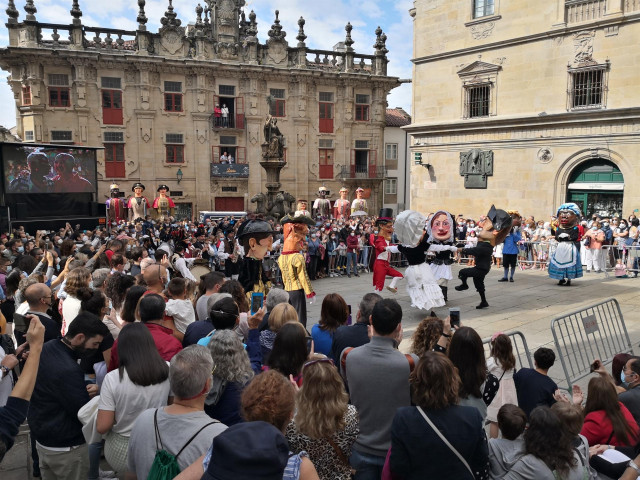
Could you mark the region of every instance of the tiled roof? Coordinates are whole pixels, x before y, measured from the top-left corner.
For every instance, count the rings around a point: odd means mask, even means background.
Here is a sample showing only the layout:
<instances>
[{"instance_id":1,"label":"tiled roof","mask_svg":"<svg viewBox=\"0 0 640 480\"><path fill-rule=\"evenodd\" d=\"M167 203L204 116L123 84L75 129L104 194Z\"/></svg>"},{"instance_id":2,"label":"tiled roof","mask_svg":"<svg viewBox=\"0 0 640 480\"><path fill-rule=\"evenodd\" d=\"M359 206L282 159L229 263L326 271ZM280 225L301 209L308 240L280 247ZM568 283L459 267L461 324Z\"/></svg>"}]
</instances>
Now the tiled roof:
<instances>
[{"instance_id":1,"label":"tiled roof","mask_svg":"<svg viewBox=\"0 0 640 480\"><path fill-rule=\"evenodd\" d=\"M411 123L411 118L409 114L401 108L395 108L391 109L386 109L386 127L400 127L408 125Z\"/></svg>"}]
</instances>

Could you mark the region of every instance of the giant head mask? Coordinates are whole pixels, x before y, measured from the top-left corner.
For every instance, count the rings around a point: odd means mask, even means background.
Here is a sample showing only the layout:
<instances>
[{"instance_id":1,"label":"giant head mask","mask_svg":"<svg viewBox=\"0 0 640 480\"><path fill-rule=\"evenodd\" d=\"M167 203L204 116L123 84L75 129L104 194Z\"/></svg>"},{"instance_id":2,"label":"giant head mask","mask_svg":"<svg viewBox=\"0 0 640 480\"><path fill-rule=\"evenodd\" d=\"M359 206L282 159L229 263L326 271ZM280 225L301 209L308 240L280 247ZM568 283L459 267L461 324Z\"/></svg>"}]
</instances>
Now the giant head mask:
<instances>
[{"instance_id":1,"label":"giant head mask","mask_svg":"<svg viewBox=\"0 0 640 480\"><path fill-rule=\"evenodd\" d=\"M492 206L486 217L483 218L479 223L482 229L478 234L478 238L489 243L494 246L502 243L510 231L512 224L512 217L505 211Z\"/></svg>"},{"instance_id":2,"label":"giant head mask","mask_svg":"<svg viewBox=\"0 0 640 480\"><path fill-rule=\"evenodd\" d=\"M561 228L571 228L577 224L581 215L580 208L574 203L564 203L558 208L557 213L559 224Z\"/></svg>"},{"instance_id":3,"label":"giant head mask","mask_svg":"<svg viewBox=\"0 0 640 480\"><path fill-rule=\"evenodd\" d=\"M273 230L270 224L258 217L246 221L238 228L238 237L242 244L247 257L260 260L264 259L264 255L272 249L273 239Z\"/></svg>"},{"instance_id":4,"label":"giant head mask","mask_svg":"<svg viewBox=\"0 0 640 480\"><path fill-rule=\"evenodd\" d=\"M439 210L430 219L427 226L427 231L429 235L428 240L430 242L452 242L454 239L454 224L451 215L445 211Z\"/></svg>"}]
</instances>

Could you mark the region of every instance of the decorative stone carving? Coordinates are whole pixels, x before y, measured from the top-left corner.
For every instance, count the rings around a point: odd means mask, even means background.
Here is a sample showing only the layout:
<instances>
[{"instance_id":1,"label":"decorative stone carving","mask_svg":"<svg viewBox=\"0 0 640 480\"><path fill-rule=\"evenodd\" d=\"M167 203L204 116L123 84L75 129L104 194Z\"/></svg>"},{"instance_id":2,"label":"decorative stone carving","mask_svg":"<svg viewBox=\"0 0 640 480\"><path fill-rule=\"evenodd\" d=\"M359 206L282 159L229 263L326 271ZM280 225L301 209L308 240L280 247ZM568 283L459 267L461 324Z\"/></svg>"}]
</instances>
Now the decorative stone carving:
<instances>
[{"instance_id":1,"label":"decorative stone carving","mask_svg":"<svg viewBox=\"0 0 640 480\"><path fill-rule=\"evenodd\" d=\"M574 34L574 62L577 64L589 64L596 63L593 58L593 40L595 36L595 31L582 31Z\"/></svg>"},{"instance_id":2,"label":"decorative stone carving","mask_svg":"<svg viewBox=\"0 0 640 480\"><path fill-rule=\"evenodd\" d=\"M167 51L171 55L175 55L180 50L184 48L184 44L183 40L185 35L185 28L181 26L181 20L177 19L177 15L174 11L172 4L172 0L169 0L169 5L164 17L161 20L162 27L159 31L160 37L160 43L163 49Z\"/></svg>"},{"instance_id":3,"label":"decorative stone carving","mask_svg":"<svg viewBox=\"0 0 640 480\"><path fill-rule=\"evenodd\" d=\"M541 148L540 148L538 152L537 153L537 159L542 163L550 163L553 159L553 152L550 147L546 146Z\"/></svg>"},{"instance_id":4,"label":"decorative stone carving","mask_svg":"<svg viewBox=\"0 0 640 480\"><path fill-rule=\"evenodd\" d=\"M475 25L471 26L471 34L474 39L477 40L488 38L492 33L495 26L495 22L491 21L491 22L482 23Z\"/></svg>"},{"instance_id":5,"label":"decorative stone carving","mask_svg":"<svg viewBox=\"0 0 640 480\"><path fill-rule=\"evenodd\" d=\"M493 175L493 151L482 151L478 149L473 149L469 151L460 153L460 165L459 167L460 175L464 177L464 184L467 189L487 189L487 177Z\"/></svg>"}]
</instances>

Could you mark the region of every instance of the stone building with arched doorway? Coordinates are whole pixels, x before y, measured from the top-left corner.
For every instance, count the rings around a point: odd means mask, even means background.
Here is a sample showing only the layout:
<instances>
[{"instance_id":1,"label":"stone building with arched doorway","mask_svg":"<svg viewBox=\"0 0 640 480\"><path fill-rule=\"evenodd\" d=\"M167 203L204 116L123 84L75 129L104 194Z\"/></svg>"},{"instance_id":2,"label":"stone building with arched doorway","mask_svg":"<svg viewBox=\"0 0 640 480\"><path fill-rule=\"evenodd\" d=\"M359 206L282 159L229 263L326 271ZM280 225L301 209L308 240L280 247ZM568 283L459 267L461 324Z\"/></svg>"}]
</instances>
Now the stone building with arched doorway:
<instances>
[{"instance_id":1,"label":"stone building with arched doorway","mask_svg":"<svg viewBox=\"0 0 640 480\"><path fill-rule=\"evenodd\" d=\"M411 161L411 209L428 212L441 208L470 217L485 214L491 203L545 220L565 201L576 201L587 213L627 215L640 206L640 92L638 88L640 55L632 40L640 37L640 3L596 0L550 0L546 2L467 0L441 2L416 0L410 13L414 19L413 123L405 128L412 136L412 153L421 153L421 160Z\"/></svg>"}]
</instances>

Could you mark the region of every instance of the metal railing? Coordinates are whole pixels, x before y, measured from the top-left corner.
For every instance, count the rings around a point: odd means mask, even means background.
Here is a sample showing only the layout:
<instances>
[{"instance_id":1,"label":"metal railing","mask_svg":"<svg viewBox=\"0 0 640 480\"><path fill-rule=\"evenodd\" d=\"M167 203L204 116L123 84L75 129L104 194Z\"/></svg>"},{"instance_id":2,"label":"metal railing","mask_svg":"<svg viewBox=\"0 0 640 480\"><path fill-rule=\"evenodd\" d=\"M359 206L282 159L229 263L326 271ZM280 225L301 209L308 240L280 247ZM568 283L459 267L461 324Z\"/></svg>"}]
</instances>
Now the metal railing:
<instances>
[{"instance_id":1,"label":"metal railing","mask_svg":"<svg viewBox=\"0 0 640 480\"><path fill-rule=\"evenodd\" d=\"M600 359L603 364L610 363L615 355L619 353L633 353L631 342L618 301L614 297L601 302L563 315L552 319L551 327L557 354L561 362L565 377L567 390L571 390L573 384L592 373L590 367L595 359Z\"/></svg>"},{"instance_id":2,"label":"metal railing","mask_svg":"<svg viewBox=\"0 0 640 480\"><path fill-rule=\"evenodd\" d=\"M521 331L509 331L504 333L504 335L508 336L511 341L513 348L513 352L516 359L516 366L518 369L523 368L534 368L534 364L532 358L525 336ZM490 347L491 337L488 337L482 340L485 348L485 356L487 359L490 355Z\"/></svg>"}]
</instances>

